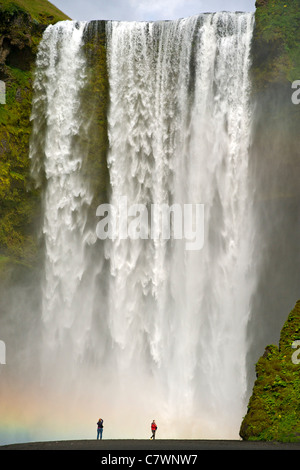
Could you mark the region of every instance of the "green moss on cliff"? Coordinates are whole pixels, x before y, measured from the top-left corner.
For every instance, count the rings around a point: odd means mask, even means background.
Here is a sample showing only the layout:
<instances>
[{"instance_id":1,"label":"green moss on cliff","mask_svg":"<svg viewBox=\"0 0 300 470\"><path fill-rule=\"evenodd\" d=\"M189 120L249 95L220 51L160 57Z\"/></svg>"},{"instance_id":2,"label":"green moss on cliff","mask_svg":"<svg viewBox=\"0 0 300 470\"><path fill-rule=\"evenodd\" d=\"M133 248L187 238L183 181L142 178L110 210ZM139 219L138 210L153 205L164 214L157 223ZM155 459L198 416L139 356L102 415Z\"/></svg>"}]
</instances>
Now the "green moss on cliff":
<instances>
[{"instance_id":1,"label":"green moss on cliff","mask_svg":"<svg viewBox=\"0 0 300 470\"><path fill-rule=\"evenodd\" d=\"M21 262L29 266L37 260L37 240L35 227L40 211L40 198L38 192L32 189L30 182L29 159L29 141L31 130L30 116L32 95L33 71L37 48L46 25L68 18L47 1L41 0L36 1L22 0L11 1L5 0L0 0L0 79L5 82L6 92L6 104L0 104L0 255L6 262L0 264L0 270L7 269L7 260L11 260L12 264Z\"/></svg>"},{"instance_id":2,"label":"green moss on cliff","mask_svg":"<svg viewBox=\"0 0 300 470\"><path fill-rule=\"evenodd\" d=\"M292 358L292 356L295 351L292 347L293 342L300 339L300 300L296 305L289 315L282 329L280 338L279 347L272 345L267 347L264 354L257 363L256 368L257 379L254 386L253 393L249 401L248 410L241 425L240 434L243 439L248 440L300 441L300 364L295 364Z\"/></svg>"},{"instance_id":3,"label":"green moss on cliff","mask_svg":"<svg viewBox=\"0 0 300 470\"><path fill-rule=\"evenodd\" d=\"M107 117L109 97L109 85L107 67L105 25L105 21L99 22L90 22L85 34L85 42L84 49L86 56L89 75L83 92L82 101L82 111L84 114L85 121L89 123L83 146L86 157L84 164L84 169L85 179L91 186L92 193L94 196L90 209L91 218L95 220L96 207L100 204L108 202L109 175L107 163L108 140Z\"/></svg>"},{"instance_id":4,"label":"green moss on cliff","mask_svg":"<svg viewBox=\"0 0 300 470\"><path fill-rule=\"evenodd\" d=\"M256 4L254 42L254 57L253 68L255 83L257 87L265 86L266 83L288 81L292 82L300 77L300 5L299 0L257 0Z\"/></svg>"}]
</instances>

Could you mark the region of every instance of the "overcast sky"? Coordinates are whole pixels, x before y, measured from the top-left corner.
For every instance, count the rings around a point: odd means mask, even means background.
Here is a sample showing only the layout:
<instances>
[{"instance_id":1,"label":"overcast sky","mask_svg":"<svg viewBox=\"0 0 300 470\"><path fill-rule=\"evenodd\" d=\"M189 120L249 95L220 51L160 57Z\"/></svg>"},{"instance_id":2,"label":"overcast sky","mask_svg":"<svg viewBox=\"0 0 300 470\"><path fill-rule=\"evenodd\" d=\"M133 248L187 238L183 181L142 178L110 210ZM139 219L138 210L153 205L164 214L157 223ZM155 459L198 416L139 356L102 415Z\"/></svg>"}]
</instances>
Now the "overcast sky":
<instances>
[{"instance_id":1,"label":"overcast sky","mask_svg":"<svg viewBox=\"0 0 300 470\"><path fill-rule=\"evenodd\" d=\"M81 20L85 21L92 20L107 20L140 21L171 20L186 17L205 12L224 11L238 11L251 12L255 10L255 0L53 0L52 3L74 20Z\"/></svg>"}]
</instances>

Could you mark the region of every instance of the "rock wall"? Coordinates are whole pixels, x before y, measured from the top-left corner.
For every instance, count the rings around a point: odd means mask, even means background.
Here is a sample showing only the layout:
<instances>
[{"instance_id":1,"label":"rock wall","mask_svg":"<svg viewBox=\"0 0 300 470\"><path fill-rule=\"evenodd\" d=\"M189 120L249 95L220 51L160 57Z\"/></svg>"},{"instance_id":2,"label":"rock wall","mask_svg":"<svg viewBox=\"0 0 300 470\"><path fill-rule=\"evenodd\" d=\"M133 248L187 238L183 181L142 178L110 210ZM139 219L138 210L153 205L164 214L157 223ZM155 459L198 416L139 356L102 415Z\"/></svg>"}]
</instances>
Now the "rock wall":
<instances>
[{"instance_id":1,"label":"rock wall","mask_svg":"<svg viewBox=\"0 0 300 470\"><path fill-rule=\"evenodd\" d=\"M267 346L263 355L256 364L256 379L252 395L249 401L247 413L241 425L240 434L243 439L248 440L300 441L300 315L300 301L298 301L288 317L281 331L279 346L271 345Z\"/></svg>"},{"instance_id":2,"label":"rock wall","mask_svg":"<svg viewBox=\"0 0 300 470\"><path fill-rule=\"evenodd\" d=\"M249 356L249 369L256 370L252 365L258 360L256 368L257 376L250 400L247 413L243 421L240 434L245 439L280 440L297 440L299 431L299 406L300 366L292 363L291 356L293 352L291 345L295 339L300 339L300 306L298 302L286 321L286 314L299 297L300 269L299 239L300 235L299 213L300 205L300 152L299 148L300 106L292 103L293 81L300 79L300 0L283 1L257 0L256 21L252 50L253 62L252 66L253 102L255 109L253 140L251 148L251 170L256 183L255 192L256 234L255 247L257 263L257 289L251 305L253 313L249 326L249 341L251 345ZM274 338L278 338L279 348L274 345L266 347L267 341L274 343ZM249 382L251 390L256 375ZM265 353L258 359L265 348Z\"/></svg>"},{"instance_id":3,"label":"rock wall","mask_svg":"<svg viewBox=\"0 0 300 470\"><path fill-rule=\"evenodd\" d=\"M300 267L299 239L300 235L299 213L300 203L300 152L299 147L300 105L295 105L292 101L292 82L300 77L299 60L300 47L299 28L295 26L299 23L300 5L299 0L284 1L258 0L255 17L256 21L252 49L252 74L254 115L251 151L251 180L255 182L254 193L256 236L254 241L257 270L256 280L257 288L252 303L253 314L249 326L249 341L252 345L249 357L249 364L254 364L267 344L278 340L281 328L291 307L299 297Z\"/></svg>"},{"instance_id":4,"label":"rock wall","mask_svg":"<svg viewBox=\"0 0 300 470\"><path fill-rule=\"evenodd\" d=\"M29 12L15 2L1 1L0 6L0 80L5 83L6 103L0 105L0 266L0 270L9 263L21 262L26 265L34 265L37 255L36 223L39 217L39 209L40 203L39 194L31 185L29 167L29 143L31 128L30 116L31 110L33 71L38 44L47 25L58 20L68 18L62 14L55 17L51 14L46 10L42 10L38 20L32 17ZM48 8L48 2L40 2L44 5ZM53 7L49 4L51 13Z\"/></svg>"}]
</instances>

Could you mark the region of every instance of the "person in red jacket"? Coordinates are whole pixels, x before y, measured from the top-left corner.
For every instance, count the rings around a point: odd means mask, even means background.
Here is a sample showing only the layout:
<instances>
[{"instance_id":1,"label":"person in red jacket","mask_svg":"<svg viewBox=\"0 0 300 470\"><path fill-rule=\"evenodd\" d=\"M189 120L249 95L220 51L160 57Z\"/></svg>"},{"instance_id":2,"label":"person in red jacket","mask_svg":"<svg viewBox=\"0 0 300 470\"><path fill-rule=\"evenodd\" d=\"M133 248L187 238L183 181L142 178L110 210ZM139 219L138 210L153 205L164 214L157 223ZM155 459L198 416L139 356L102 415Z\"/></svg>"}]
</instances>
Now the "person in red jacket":
<instances>
[{"instance_id":1,"label":"person in red jacket","mask_svg":"<svg viewBox=\"0 0 300 470\"><path fill-rule=\"evenodd\" d=\"M153 440L155 439L155 435L157 428L157 426L154 419L152 423L151 424L152 437L151 435L150 439L154 439Z\"/></svg>"}]
</instances>

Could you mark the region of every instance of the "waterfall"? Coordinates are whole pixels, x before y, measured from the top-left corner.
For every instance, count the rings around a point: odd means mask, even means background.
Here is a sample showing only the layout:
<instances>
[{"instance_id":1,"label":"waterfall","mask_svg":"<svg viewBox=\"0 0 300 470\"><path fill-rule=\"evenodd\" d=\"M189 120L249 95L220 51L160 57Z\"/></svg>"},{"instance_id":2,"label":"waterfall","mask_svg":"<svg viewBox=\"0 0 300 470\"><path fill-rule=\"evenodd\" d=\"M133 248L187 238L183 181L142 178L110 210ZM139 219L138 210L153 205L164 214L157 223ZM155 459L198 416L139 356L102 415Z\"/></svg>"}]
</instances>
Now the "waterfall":
<instances>
[{"instance_id":1,"label":"waterfall","mask_svg":"<svg viewBox=\"0 0 300 470\"><path fill-rule=\"evenodd\" d=\"M86 402L87 413L103 414L110 426L112 437L143 437L154 417L159 424L160 437L169 438L236 438L246 405L247 383L247 331L253 287L252 264L252 194L248 171L251 130L250 82L249 78L250 50L254 18L252 14L223 12L164 22L106 22L106 33L109 92L108 130L109 148L107 158L110 180L110 207L128 207L177 206L202 204L204 208L203 229L204 241L202 249L187 250L185 239L157 237L118 237L101 240L96 235L97 216L91 221L89 209L95 196L86 177L85 166L92 116L86 121L84 92L89 76L84 49L85 35L93 26L87 23L62 22L47 28L39 49L32 116L33 128L31 147L32 172L37 182L44 181L44 217L42 230L45 242L45 255L41 320L43 327L40 356L42 379L49 391L58 389L67 396L66 401Z\"/></svg>"},{"instance_id":2,"label":"waterfall","mask_svg":"<svg viewBox=\"0 0 300 470\"><path fill-rule=\"evenodd\" d=\"M78 144L78 134L81 128L80 91L83 87L85 79L85 61L81 49L84 24L79 26L69 22L53 27L49 27L46 31L40 47L37 59L37 73L35 83L35 95L32 115L34 122L31 150L31 157L33 161L33 171L37 178L43 171L47 184L44 196L44 214L43 231L45 239L45 279L43 285L42 319L46 334L44 336L46 356L56 362L56 353L62 348L64 358L67 353L65 346L69 339L71 329L75 327L77 314L81 313L87 298L82 299L79 287L84 273L85 261L85 245L82 239L86 222L86 210L91 200L88 187L80 173L82 162L81 148ZM44 162L41 162L41 136L43 136L42 153ZM48 346L51 352L49 356Z\"/></svg>"}]
</instances>

